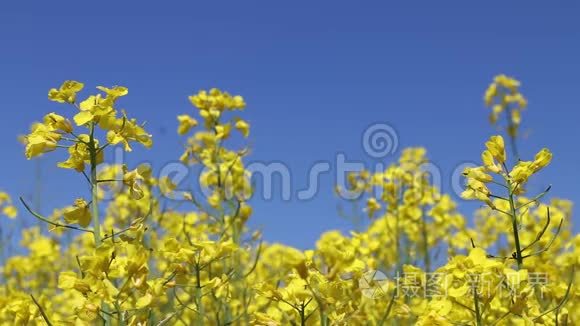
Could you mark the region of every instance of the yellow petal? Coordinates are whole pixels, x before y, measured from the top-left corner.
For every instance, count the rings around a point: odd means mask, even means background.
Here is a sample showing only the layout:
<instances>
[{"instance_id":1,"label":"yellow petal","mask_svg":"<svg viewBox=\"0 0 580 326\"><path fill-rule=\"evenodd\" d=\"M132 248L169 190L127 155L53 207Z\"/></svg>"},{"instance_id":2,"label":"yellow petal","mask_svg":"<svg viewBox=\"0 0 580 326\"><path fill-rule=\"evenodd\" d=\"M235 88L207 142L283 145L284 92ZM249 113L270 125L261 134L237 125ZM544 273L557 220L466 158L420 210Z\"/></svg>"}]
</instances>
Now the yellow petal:
<instances>
[{"instance_id":1,"label":"yellow petal","mask_svg":"<svg viewBox=\"0 0 580 326\"><path fill-rule=\"evenodd\" d=\"M81 126L91 121L94 117L94 115L89 111L81 111L75 115L73 119L78 126Z\"/></svg>"}]
</instances>

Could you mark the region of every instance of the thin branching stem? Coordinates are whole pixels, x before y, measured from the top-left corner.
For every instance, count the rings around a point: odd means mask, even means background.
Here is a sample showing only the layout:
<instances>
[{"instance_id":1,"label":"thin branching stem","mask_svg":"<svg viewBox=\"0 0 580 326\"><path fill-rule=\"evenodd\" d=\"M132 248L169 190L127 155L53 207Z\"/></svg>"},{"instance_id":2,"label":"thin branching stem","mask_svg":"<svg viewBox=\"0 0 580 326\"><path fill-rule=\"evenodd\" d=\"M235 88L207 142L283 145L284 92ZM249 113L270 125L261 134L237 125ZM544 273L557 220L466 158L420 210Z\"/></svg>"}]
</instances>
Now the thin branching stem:
<instances>
[{"instance_id":1,"label":"thin branching stem","mask_svg":"<svg viewBox=\"0 0 580 326\"><path fill-rule=\"evenodd\" d=\"M43 319L46 323L48 326L52 326L53 325L50 321L44 310L32 294L30 296L34 303L37 307Z\"/></svg>"},{"instance_id":2,"label":"thin branching stem","mask_svg":"<svg viewBox=\"0 0 580 326\"><path fill-rule=\"evenodd\" d=\"M66 228L80 231L90 233L95 233L91 230L87 229L70 225L58 223L58 222L51 221L51 220L32 210L28 204L26 203L22 197L18 197L23 205L28 212L38 219L53 226L58 227Z\"/></svg>"}]
</instances>

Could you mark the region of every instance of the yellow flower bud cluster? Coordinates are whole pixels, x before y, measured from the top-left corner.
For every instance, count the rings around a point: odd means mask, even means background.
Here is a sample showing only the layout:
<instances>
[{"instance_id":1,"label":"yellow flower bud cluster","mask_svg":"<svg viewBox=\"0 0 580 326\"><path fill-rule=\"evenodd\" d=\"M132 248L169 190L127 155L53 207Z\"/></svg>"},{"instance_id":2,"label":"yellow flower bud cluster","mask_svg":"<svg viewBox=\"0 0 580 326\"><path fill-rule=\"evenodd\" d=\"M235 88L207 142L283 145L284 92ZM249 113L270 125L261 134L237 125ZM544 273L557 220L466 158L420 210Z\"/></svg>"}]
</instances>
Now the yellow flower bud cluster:
<instances>
[{"instance_id":1,"label":"yellow flower bud cluster","mask_svg":"<svg viewBox=\"0 0 580 326\"><path fill-rule=\"evenodd\" d=\"M512 137L516 137L521 121L521 113L527 106L527 100L519 90L520 82L513 78L502 74L495 77L493 81L489 86L484 95L484 102L487 107L491 108L490 121L492 124L496 124L501 114L505 112L508 123L507 132Z\"/></svg>"}]
</instances>

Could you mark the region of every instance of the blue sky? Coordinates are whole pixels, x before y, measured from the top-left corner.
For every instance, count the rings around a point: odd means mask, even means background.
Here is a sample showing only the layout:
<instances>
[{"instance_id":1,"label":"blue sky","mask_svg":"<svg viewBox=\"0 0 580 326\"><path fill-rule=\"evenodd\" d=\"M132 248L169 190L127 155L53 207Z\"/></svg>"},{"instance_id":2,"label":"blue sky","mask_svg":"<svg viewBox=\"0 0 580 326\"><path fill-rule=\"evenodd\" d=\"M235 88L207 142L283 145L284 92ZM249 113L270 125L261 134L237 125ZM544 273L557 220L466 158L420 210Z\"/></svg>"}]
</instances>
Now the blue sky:
<instances>
[{"instance_id":1,"label":"blue sky","mask_svg":"<svg viewBox=\"0 0 580 326\"><path fill-rule=\"evenodd\" d=\"M175 115L193 111L186 97L198 89L217 87L245 96L248 106L245 116L251 124L252 161L287 163L291 171L294 190L306 187L309 166L320 161L334 161L337 153L344 153L348 159L376 163L363 150L360 139L365 128L376 122L388 123L397 130L401 147L425 145L433 162L443 170L444 190L449 190L449 175L459 163L478 160L486 138L495 131L487 122L488 111L482 106L482 93L496 73L512 74L523 82L522 90L529 99L529 110L525 112L523 125L527 138L520 146L525 159L544 146L555 152L552 165L530 184L530 190L537 191L552 183L552 195L580 202L579 110L577 96L580 89L580 5L571 1L549 2L544 1L416 2L291 1L174 2L160 6L139 2L99 2L97 7L85 2L0 4L0 137L3 151L0 163L0 187L15 195L30 196L35 186L35 161L26 161L16 136L26 132L29 124L51 111L69 109L47 101L46 92L68 78L84 81L88 89L98 85L126 85L131 94L120 103L133 117L148 121L148 129L154 135L155 147L150 151L136 150L130 162L150 161L157 168L179 156L182 146L175 132ZM336 228L346 230L350 225L335 212L339 201L332 192L334 178L325 174L317 196L309 201L254 200L253 226L263 228L266 240L276 240L300 247L310 247L324 230ZM57 170L51 163L63 157L63 153L42 160L43 212L69 203L84 189L81 178L70 171ZM467 204L466 215L475 205ZM34 224L28 215L21 216Z\"/></svg>"}]
</instances>

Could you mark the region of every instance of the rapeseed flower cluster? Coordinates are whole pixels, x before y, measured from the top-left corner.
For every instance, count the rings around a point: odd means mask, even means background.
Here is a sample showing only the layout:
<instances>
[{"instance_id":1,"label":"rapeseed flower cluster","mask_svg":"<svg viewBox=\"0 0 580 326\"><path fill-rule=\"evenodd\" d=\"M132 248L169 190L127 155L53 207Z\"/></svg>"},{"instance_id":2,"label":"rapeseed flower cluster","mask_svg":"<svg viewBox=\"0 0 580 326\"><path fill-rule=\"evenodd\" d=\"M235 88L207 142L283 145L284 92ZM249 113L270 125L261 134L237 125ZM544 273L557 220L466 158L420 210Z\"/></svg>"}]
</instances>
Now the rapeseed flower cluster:
<instances>
[{"instance_id":1,"label":"rapeseed flower cluster","mask_svg":"<svg viewBox=\"0 0 580 326\"><path fill-rule=\"evenodd\" d=\"M572 203L562 199L543 200L550 188L538 194L527 194L526 183L551 162L552 152L542 149L528 162L509 155L501 135L489 137L482 155L482 165L464 170L466 182L462 198L482 202L471 223L460 213L457 202L435 185L429 173L429 160L425 148L403 149L400 158L381 171L359 171L348 174L348 189L337 189L358 194L351 204L362 208L367 227L347 234L334 230L323 233L312 249L302 250L281 244L263 242L260 233L247 226L253 210L248 201L253 191L251 176L244 163L250 152L244 141L250 134L250 124L241 116L247 104L241 96L214 89L189 96L193 109L177 117L177 133L187 138L180 161L202 170L199 180L204 192L177 184L168 176L155 177L151 165L132 166L107 164L107 149L117 144L129 153L135 145L152 147L152 137L143 126L116 105L129 91L123 86L97 87L100 92L79 101L83 83L70 80L49 91L48 99L73 107L72 117L49 112L24 138L27 159L62 149L68 157L57 166L74 171L89 190L47 216L34 211L23 198L20 219L35 216L41 224L21 230L20 243L26 254L14 254L2 260L0 295L0 324L5 325L303 325L572 325L580 322L580 293L574 285L580 260L580 236L573 233L571 226ZM485 104L493 107L492 120L495 124L501 111L509 117L507 136L515 142L525 102L516 80L500 74L486 92ZM0 192L0 211L10 219L19 215L9 195Z\"/></svg>"}]
</instances>

